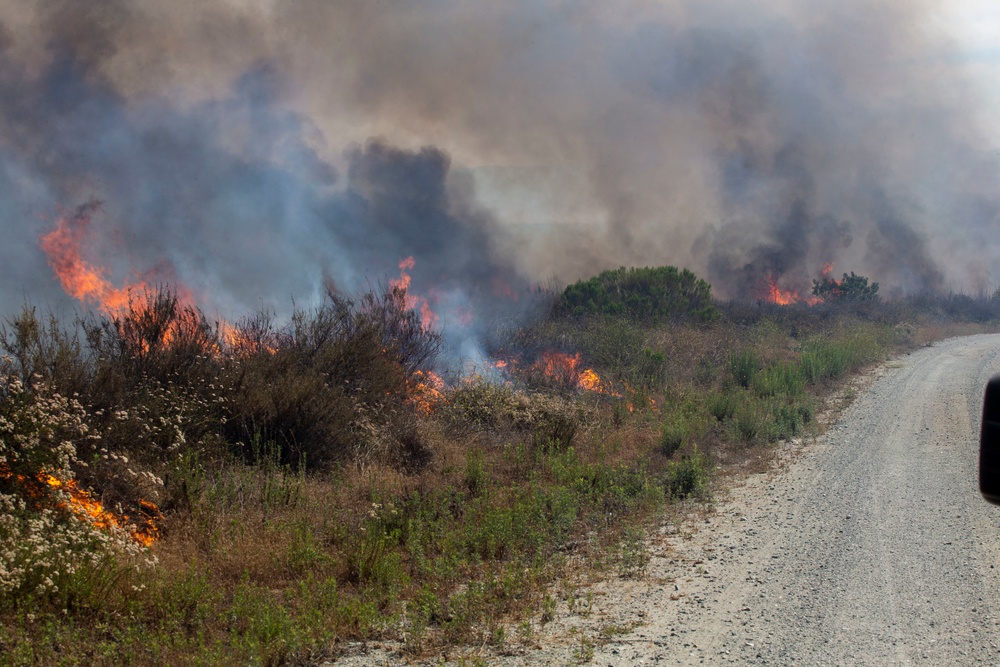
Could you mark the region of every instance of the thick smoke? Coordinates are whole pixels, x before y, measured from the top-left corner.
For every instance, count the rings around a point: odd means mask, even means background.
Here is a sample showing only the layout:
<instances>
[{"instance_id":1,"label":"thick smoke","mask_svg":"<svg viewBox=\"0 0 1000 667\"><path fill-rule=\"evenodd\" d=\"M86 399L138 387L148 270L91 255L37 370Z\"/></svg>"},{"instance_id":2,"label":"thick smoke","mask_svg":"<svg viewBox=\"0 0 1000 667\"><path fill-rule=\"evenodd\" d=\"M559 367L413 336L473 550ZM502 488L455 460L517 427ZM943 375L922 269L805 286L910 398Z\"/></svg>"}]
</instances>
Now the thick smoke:
<instances>
[{"instance_id":1,"label":"thick smoke","mask_svg":"<svg viewBox=\"0 0 1000 667\"><path fill-rule=\"evenodd\" d=\"M409 1L392 8L366 0L148 3L0 0L0 213L6 234L0 252L5 277L0 306L7 313L24 301L67 304L37 243L60 213L95 198L105 202L88 254L118 280L160 270L189 286L205 308L233 318L257 308L313 303L328 281L347 291L394 278L401 260L414 257L412 289L431 300L450 328L511 308L532 283L575 279L621 265L680 264L708 278L722 297L753 297L766 278L805 292L825 264L871 276L889 294L996 287L997 160L982 130L976 96L954 61L954 47L932 29L933 3L786 2L505 2Z\"/></svg>"},{"instance_id":2,"label":"thick smoke","mask_svg":"<svg viewBox=\"0 0 1000 667\"><path fill-rule=\"evenodd\" d=\"M99 197L105 210L91 224L104 230L92 235L91 261L110 265L120 279L185 283L204 305L229 318L261 307L280 310L296 301L314 302L330 283L348 293L373 287L397 277L401 260L414 257L411 290L424 296L447 324L468 325L468 314L494 312L516 302L528 283L492 249L498 226L489 213L476 205L470 179L452 171L448 154L433 147L409 152L375 140L344 150L345 179L307 143L320 135L307 119L280 106L281 80L271 66L256 66L237 80L224 98L177 110L157 96L131 106L103 80L93 80L85 59L60 51L38 79L13 78L7 89L24 92L9 117L19 125L9 136L11 150L37 179L39 210L53 210L53 203ZM22 272L25 284L51 282L51 272L37 250L39 233L52 225L52 217L43 216L23 228L19 246L5 246L12 257L27 254L35 261ZM17 202L18 183L7 181L1 187Z\"/></svg>"}]
</instances>

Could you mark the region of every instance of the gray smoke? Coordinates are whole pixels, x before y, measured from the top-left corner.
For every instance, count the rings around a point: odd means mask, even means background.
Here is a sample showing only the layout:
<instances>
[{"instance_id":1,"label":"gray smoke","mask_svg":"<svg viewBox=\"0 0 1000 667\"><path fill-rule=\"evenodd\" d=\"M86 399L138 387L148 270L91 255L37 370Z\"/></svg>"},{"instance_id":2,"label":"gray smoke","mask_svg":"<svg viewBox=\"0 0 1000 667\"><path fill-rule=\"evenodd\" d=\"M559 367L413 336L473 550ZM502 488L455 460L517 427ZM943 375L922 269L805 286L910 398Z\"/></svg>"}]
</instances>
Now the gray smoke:
<instances>
[{"instance_id":1,"label":"gray smoke","mask_svg":"<svg viewBox=\"0 0 1000 667\"><path fill-rule=\"evenodd\" d=\"M412 290L430 299L448 327L513 309L532 283L577 279L617 265L680 265L708 278L721 297L752 297L766 278L805 292L827 261L880 282L886 294L996 287L997 160L977 122L978 101L953 58L954 47L930 28L935 4L900 0L873 5L855 0L808 3L679 1L483 3L413 0L392 8L365 0L224 2L185 0L161 3L0 0L0 214L6 235L0 253L5 275L0 305L8 313L25 299L61 307L67 303L37 243L58 215L96 197L105 203L86 252L117 283L160 267L190 287L205 308L233 319L255 308L313 303L328 280L347 291L394 278L401 260L414 257Z\"/></svg>"}]
</instances>

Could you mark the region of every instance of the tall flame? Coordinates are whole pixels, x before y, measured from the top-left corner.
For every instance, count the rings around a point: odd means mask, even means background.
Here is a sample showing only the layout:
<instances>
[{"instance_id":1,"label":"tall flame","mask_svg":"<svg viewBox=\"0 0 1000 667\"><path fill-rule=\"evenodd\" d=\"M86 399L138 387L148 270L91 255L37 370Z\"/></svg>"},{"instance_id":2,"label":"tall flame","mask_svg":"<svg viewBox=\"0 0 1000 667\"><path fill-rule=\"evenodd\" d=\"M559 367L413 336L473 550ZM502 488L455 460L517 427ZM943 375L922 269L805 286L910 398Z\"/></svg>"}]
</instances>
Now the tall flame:
<instances>
[{"instance_id":1,"label":"tall flame","mask_svg":"<svg viewBox=\"0 0 1000 667\"><path fill-rule=\"evenodd\" d=\"M40 243L49 264L66 293L82 302L94 304L102 314L113 317L120 316L130 308L144 309L146 296L150 294L150 285L144 280L135 280L117 288L105 276L106 270L89 262L83 257L82 249L88 238L93 217L101 211L101 203L94 201L81 206L71 215L60 216L56 222L56 228L40 237ZM260 346L245 345L236 328L223 320L218 320L219 336L224 344L237 353L251 353L259 350ZM182 308L193 308L195 303L194 295L185 285L175 281L171 287ZM177 330L168 328L162 335L162 344L169 345L178 334ZM264 345L265 350L273 352L273 348ZM214 354L220 350L209 350Z\"/></svg>"},{"instance_id":2,"label":"tall flame","mask_svg":"<svg viewBox=\"0 0 1000 667\"><path fill-rule=\"evenodd\" d=\"M799 302L800 298L798 292L794 290L782 290L774 276L769 276L764 287L762 296L763 300L780 305L788 305Z\"/></svg>"},{"instance_id":3,"label":"tall flame","mask_svg":"<svg viewBox=\"0 0 1000 667\"><path fill-rule=\"evenodd\" d=\"M93 215L100 211L100 203L91 202L79 208L72 216L62 216L58 218L55 230L41 237L41 246L51 266L65 291L71 296L81 301L94 303L104 314L113 315L127 307L132 290L145 291L146 287L142 282L120 288L114 287L104 276L104 270L89 263L81 256L81 247L86 237Z\"/></svg>"},{"instance_id":4,"label":"tall flame","mask_svg":"<svg viewBox=\"0 0 1000 667\"><path fill-rule=\"evenodd\" d=\"M411 256L401 261L398 266L400 270L400 277L390 280L390 287L404 291L405 306L408 310L419 311L421 318L421 325L424 330L428 331L435 328L439 321L439 317L432 309L427 299L421 296L412 294L409 290L412 276L407 272L415 267L415 259Z\"/></svg>"}]
</instances>

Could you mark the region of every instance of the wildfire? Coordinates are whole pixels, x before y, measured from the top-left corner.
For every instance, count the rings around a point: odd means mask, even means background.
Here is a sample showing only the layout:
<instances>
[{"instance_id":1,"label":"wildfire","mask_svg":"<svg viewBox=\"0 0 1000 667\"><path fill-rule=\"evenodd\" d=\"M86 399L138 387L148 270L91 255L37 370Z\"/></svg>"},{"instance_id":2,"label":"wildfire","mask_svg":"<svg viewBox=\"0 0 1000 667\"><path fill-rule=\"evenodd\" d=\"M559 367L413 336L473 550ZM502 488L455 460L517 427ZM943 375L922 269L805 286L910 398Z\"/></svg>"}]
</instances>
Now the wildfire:
<instances>
[{"instance_id":1,"label":"wildfire","mask_svg":"<svg viewBox=\"0 0 1000 667\"><path fill-rule=\"evenodd\" d=\"M532 370L540 373L549 379L565 384L580 384L581 371L579 367L582 361L580 352L572 354L554 351L547 351L542 353L532 366Z\"/></svg>"},{"instance_id":2,"label":"wildfire","mask_svg":"<svg viewBox=\"0 0 1000 667\"><path fill-rule=\"evenodd\" d=\"M799 302L801 300L797 291L793 290L782 290L774 276L769 276L764 287L763 300L780 305L788 305Z\"/></svg>"},{"instance_id":3,"label":"wildfire","mask_svg":"<svg viewBox=\"0 0 1000 667\"><path fill-rule=\"evenodd\" d=\"M82 249L89 237L92 220L101 210L100 202L93 201L81 206L73 214L59 217L56 222L56 228L39 239L49 264L66 293L82 302L94 304L100 312L110 317L120 317L131 308L145 314L151 290L149 283L142 279L127 282L121 287L116 287L105 277L107 270L93 264L83 257ZM253 353L266 350L273 353L274 348L260 341L250 341L228 322L218 321L219 336L224 346L239 353ZM174 280L172 287L181 309L194 309L195 300L191 290ZM160 343L167 346L180 337L183 324L175 322L161 333ZM148 350L150 341L137 341L144 350ZM220 354L220 349L205 351L212 354Z\"/></svg>"},{"instance_id":4,"label":"wildfire","mask_svg":"<svg viewBox=\"0 0 1000 667\"><path fill-rule=\"evenodd\" d=\"M758 294L758 298L764 301L780 305L789 305L799 303L805 303L812 306L822 302L821 298L811 295L802 298L797 290L792 289L788 290L782 289L778 283L777 279L772 275L768 276ZM826 276L833 267L833 263L826 263L823 269L823 275Z\"/></svg>"},{"instance_id":5,"label":"wildfire","mask_svg":"<svg viewBox=\"0 0 1000 667\"><path fill-rule=\"evenodd\" d=\"M407 309L419 312L421 317L421 326L426 331L434 329L439 321L439 317L432 309L427 299L421 296L412 294L409 290L412 276L407 272L414 268L415 264L414 258L410 256L400 262L398 266L400 270L400 277L390 280L390 287L399 289L404 292L405 305Z\"/></svg>"},{"instance_id":6,"label":"wildfire","mask_svg":"<svg viewBox=\"0 0 1000 667\"><path fill-rule=\"evenodd\" d=\"M237 356L248 357L264 352L273 355L279 350L273 336L256 336L222 321L219 325L219 336L224 347Z\"/></svg>"},{"instance_id":7,"label":"wildfire","mask_svg":"<svg viewBox=\"0 0 1000 667\"><path fill-rule=\"evenodd\" d=\"M118 289L104 278L104 270L92 265L83 258L80 251L87 234L93 215L100 211L100 203L91 202L79 208L72 216L63 216L58 219L56 229L41 237L41 246L51 266L65 291L78 300L94 303L104 314L115 315L127 307L132 289L143 293L147 286L141 282Z\"/></svg>"},{"instance_id":8,"label":"wildfire","mask_svg":"<svg viewBox=\"0 0 1000 667\"><path fill-rule=\"evenodd\" d=\"M104 507L102 503L95 499L86 491L80 488L74 479L64 481L48 473L42 472L36 476L37 481L53 488L62 490L68 497L67 503L60 502L58 507L70 510L79 520L88 522L102 530L117 528L125 529L135 541L149 548L159 537L159 529L154 522L163 518L156 505L146 500L139 500L142 515L141 525L134 529L128 524L130 517L126 515L118 516ZM12 474L8 467L0 471L0 478L10 478ZM19 482L25 482L25 475L16 475Z\"/></svg>"},{"instance_id":9,"label":"wildfire","mask_svg":"<svg viewBox=\"0 0 1000 667\"><path fill-rule=\"evenodd\" d=\"M587 391L618 397L621 395L612 389L609 383L602 379L593 368L584 368L581 353L577 352L572 354L550 350L542 353L535 362L527 366L528 373L540 375L549 380L564 386L571 386ZM522 365L517 358L495 360L490 364L499 371L512 371L516 374Z\"/></svg>"},{"instance_id":10,"label":"wildfire","mask_svg":"<svg viewBox=\"0 0 1000 667\"><path fill-rule=\"evenodd\" d=\"M440 376L432 371L421 371L417 370L414 374L408 390L407 401L425 414L431 414L441 403L446 401L445 393L446 384Z\"/></svg>"},{"instance_id":11,"label":"wildfire","mask_svg":"<svg viewBox=\"0 0 1000 667\"><path fill-rule=\"evenodd\" d=\"M51 487L64 490L69 496L69 509L81 520L88 521L96 527L106 531L112 527L125 528L130 517L126 514L120 517L109 511L98 501L92 498L89 493L79 488L75 480L63 481L49 474L42 474L39 478ZM159 530L152 520L163 518L156 505L146 500L141 500L140 505L144 514L142 527L130 532L134 540L149 548L159 536Z\"/></svg>"},{"instance_id":12,"label":"wildfire","mask_svg":"<svg viewBox=\"0 0 1000 667\"><path fill-rule=\"evenodd\" d=\"M595 369L584 366L581 352L571 353L550 350L540 354L533 363L525 363L515 356L490 361L489 366L501 375L532 384L541 378L558 387L575 389L582 392L594 393L622 400L621 404L630 414L647 407L655 412L658 408L656 400L646 395L644 390L638 391L624 381L614 385L600 376Z\"/></svg>"}]
</instances>

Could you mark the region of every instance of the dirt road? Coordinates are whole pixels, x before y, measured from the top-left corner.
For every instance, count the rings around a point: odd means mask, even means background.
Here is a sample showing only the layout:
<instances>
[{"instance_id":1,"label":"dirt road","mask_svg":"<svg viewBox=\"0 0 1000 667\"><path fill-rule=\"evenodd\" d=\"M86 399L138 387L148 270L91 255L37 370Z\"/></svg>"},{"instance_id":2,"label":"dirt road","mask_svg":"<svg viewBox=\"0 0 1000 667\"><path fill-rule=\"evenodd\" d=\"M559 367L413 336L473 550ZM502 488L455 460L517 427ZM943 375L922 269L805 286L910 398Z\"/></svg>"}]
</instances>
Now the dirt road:
<instances>
[{"instance_id":1,"label":"dirt road","mask_svg":"<svg viewBox=\"0 0 1000 667\"><path fill-rule=\"evenodd\" d=\"M656 664L879 665L1000 665L1000 508L982 502L977 490L977 443L982 393L989 376L1000 371L1000 336L974 336L944 341L888 364L845 411L823 439L788 454L780 471L752 478L725 498L692 536L692 526L681 526L650 564L647 578L637 582L609 582L593 592L589 612L567 615L537 643L544 648L501 659L497 665L564 664L586 660L596 665Z\"/></svg>"},{"instance_id":2,"label":"dirt road","mask_svg":"<svg viewBox=\"0 0 1000 667\"><path fill-rule=\"evenodd\" d=\"M645 576L637 580L612 580L564 595L555 621L535 628L530 648L513 644L509 655L483 652L484 663L513 667L556 664L631 665L1000 665L1000 508L986 504L978 495L976 463L982 392L989 377L1000 370L1000 335L951 338L881 367L821 440L783 447L777 471L750 477L706 513L693 511L679 524L665 525L651 543L653 555ZM385 654L369 663L396 662Z\"/></svg>"}]
</instances>

